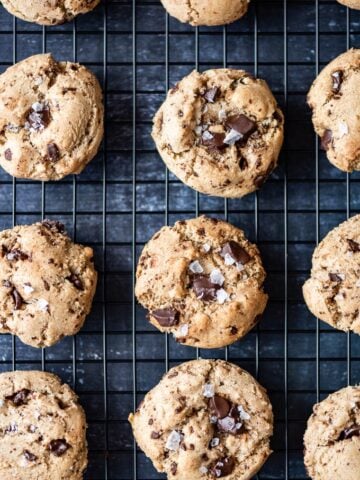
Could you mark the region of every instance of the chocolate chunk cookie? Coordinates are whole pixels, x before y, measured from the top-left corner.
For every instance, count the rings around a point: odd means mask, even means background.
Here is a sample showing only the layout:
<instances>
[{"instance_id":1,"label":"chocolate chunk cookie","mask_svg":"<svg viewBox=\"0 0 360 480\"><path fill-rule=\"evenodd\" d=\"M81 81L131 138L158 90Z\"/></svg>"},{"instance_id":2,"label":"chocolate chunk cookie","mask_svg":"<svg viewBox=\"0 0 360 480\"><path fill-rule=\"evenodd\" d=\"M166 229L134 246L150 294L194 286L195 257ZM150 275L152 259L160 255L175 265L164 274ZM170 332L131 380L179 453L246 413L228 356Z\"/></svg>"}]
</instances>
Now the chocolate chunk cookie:
<instances>
[{"instance_id":1,"label":"chocolate chunk cookie","mask_svg":"<svg viewBox=\"0 0 360 480\"><path fill-rule=\"evenodd\" d=\"M149 312L149 321L163 332L171 332L180 343L205 348L215 348L229 345L246 334L256 323L265 308L268 298L263 289L265 274L257 247L249 242L242 231L226 222L201 216L195 219L177 222L173 227L164 227L147 243L140 257L136 275L137 279L135 292L139 301Z\"/></svg>"},{"instance_id":2,"label":"chocolate chunk cookie","mask_svg":"<svg viewBox=\"0 0 360 480\"><path fill-rule=\"evenodd\" d=\"M306 282L303 287L303 294L308 307L314 315L336 328L345 331L354 331L360 335L360 215L356 215L333 230L325 237L315 250L312 261L311 277Z\"/></svg>"},{"instance_id":3,"label":"chocolate chunk cookie","mask_svg":"<svg viewBox=\"0 0 360 480\"><path fill-rule=\"evenodd\" d=\"M161 0L168 13L182 22L189 23L194 26L206 25L207 26L222 25L234 22L236 20L242 17L247 11L250 0L192 0L191 2L188 0Z\"/></svg>"},{"instance_id":4,"label":"chocolate chunk cookie","mask_svg":"<svg viewBox=\"0 0 360 480\"><path fill-rule=\"evenodd\" d=\"M312 117L315 130L321 139L321 148L326 151L329 161L342 171L351 172L355 170L360 170L360 138L359 134L360 126L360 104L353 100L360 88L360 49L351 49L336 58L324 68L314 82L308 94L308 102L313 111Z\"/></svg>"},{"instance_id":5,"label":"chocolate chunk cookie","mask_svg":"<svg viewBox=\"0 0 360 480\"><path fill-rule=\"evenodd\" d=\"M86 420L82 407L78 404L78 398L68 385L62 383L58 377L49 373L37 371L17 371L0 374L0 476L6 480L14 479L21 480L82 480L84 471L87 465Z\"/></svg>"},{"instance_id":6,"label":"chocolate chunk cookie","mask_svg":"<svg viewBox=\"0 0 360 480\"><path fill-rule=\"evenodd\" d=\"M10 174L16 177L40 180L58 180L71 173L80 173L97 152L103 135L103 110L101 89L94 75L84 67L78 64L66 62L56 62L49 53L31 57L7 69L0 77L0 165Z\"/></svg>"},{"instance_id":7,"label":"chocolate chunk cookie","mask_svg":"<svg viewBox=\"0 0 360 480\"><path fill-rule=\"evenodd\" d=\"M12 14L23 20L30 22L34 22L43 25L54 25L63 23L71 20L76 16L91 11L98 4L100 0L2 0L3 6Z\"/></svg>"},{"instance_id":8,"label":"chocolate chunk cookie","mask_svg":"<svg viewBox=\"0 0 360 480\"><path fill-rule=\"evenodd\" d=\"M336 0L340 3L348 7L355 9L360 9L360 0Z\"/></svg>"},{"instance_id":9,"label":"chocolate chunk cookie","mask_svg":"<svg viewBox=\"0 0 360 480\"><path fill-rule=\"evenodd\" d=\"M65 233L63 225L57 222L47 220L28 226L20 226L0 232L0 333L10 333L18 336L24 343L37 347L51 346L65 336L77 333L82 326L86 316L90 310L96 286L97 276L93 263L93 252L91 248L73 243Z\"/></svg>"},{"instance_id":10,"label":"chocolate chunk cookie","mask_svg":"<svg viewBox=\"0 0 360 480\"><path fill-rule=\"evenodd\" d=\"M157 471L166 473L169 479L178 480L207 480L224 477L230 480L247 480L252 478L261 467L271 453L269 441L273 431L273 421L272 408L265 391L250 374L233 364L220 360L196 360L173 367L163 378L158 385L147 394L136 412L129 417L136 440L141 448L152 461Z\"/></svg>"},{"instance_id":11,"label":"chocolate chunk cookie","mask_svg":"<svg viewBox=\"0 0 360 480\"><path fill-rule=\"evenodd\" d=\"M219 69L199 73L195 71L178 83L168 94L166 100L158 111L154 118L153 137L159 152L169 169L186 184L202 193L226 197L241 197L261 187L276 165L283 140L283 116L273 96L266 83L241 70Z\"/></svg>"},{"instance_id":12,"label":"chocolate chunk cookie","mask_svg":"<svg viewBox=\"0 0 360 480\"><path fill-rule=\"evenodd\" d=\"M328 396L325 400L314 406L313 413L309 420L304 439L305 449L305 463L309 476L314 480L359 480L360 464L360 387L347 387Z\"/></svg>"}]
</instances>

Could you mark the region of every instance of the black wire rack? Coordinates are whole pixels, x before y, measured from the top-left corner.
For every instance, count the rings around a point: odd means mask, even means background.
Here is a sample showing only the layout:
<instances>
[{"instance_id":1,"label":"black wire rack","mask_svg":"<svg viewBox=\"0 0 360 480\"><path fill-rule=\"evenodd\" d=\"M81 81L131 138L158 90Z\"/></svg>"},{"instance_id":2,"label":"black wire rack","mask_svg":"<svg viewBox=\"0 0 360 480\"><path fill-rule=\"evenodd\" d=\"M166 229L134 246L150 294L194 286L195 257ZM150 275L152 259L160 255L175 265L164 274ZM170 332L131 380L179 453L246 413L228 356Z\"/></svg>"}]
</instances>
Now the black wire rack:
<instances>
[{"instance_id":1,"label":"black wire rack","mask_svg":"<svg viewBox=\"0 0 360 480\"><path fill-rule=\"evenodd\" d=\"M303 303L301 286L308 274L312 251L321 238L334 226L360 210L360 174L346 175L331 166L319 148L306 105L306 93L317 72L330 60L351 46L360 46L360 12L348 10L333 0L253 0L248 15L228 27L196 28L181 24L166 14L158 0L108 0L92 12L67 25L44 28L15 19L0 6L0 72L20 60L35 53L52 52L57 59L79 61L93 70L103 85L106 110L106 132L102 150L81 175L56 182L43 183L14 179L0 171L0 229L49 217L63 221L74 240L93 246L100 279L93 310L81 332L51 348L38 350L25 346L15 338L5 335L0 337L0 371L15 369L44 369L57 373L77 391L85 408L88 420L89 464L86 478L93 480L147 480L164 478L135 446L126 417L168 368L183 361L198 357L226 358L251 372L268 390L273 404L276 421L272 445L274 452L257 478L304 480L302 436L313 404L331 392L360 379L360 342L358 337L336 331L313 318ZM133 287L137 258L145 242L162 226L200 213L223 218L244 229L249 238L260 246L268 274L267 287L270 301L261 324L241 341L225 349L201 351L177 344L173 339L154 330L146 320L145 313L134 300ZM195 68L201 70L225 66L246 69L268 81L286 115L286 139L279 166L261 191L242 199L226 201L197 194L168 173L155 150L150 134L152 117L171 85Z\"/></svg>"}]
</instances>

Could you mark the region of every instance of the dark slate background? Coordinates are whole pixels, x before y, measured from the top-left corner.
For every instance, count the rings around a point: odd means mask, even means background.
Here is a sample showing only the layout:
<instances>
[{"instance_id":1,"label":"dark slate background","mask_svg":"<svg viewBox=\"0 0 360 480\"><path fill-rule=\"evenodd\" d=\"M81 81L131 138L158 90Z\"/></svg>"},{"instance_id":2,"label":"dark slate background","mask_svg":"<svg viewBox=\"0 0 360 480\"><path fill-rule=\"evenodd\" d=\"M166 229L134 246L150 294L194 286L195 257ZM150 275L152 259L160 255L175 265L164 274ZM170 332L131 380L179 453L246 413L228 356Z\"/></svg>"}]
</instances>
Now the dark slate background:
<instances>
[{"instance_id":1,"label":"dark slate background","mask_svg":"<svg viewBox=\"0 0 360 480\"><path fill-rule=\"evenodd\" d=\"M308 273L311 255L317 240L348 216L360 211L360 174L347 175L332 167L318 149L304 97L318 69L349 46L359 46L360 12L348 11L334 0L253 1L249 12L244 19L227 27L194 29L167 17L158 0L126 1L108 0L91 13L67 25L43 29L38 26L15 20L0 6L0 71L27 56L45 51L51 52L60 60L77 60L87 65L97 74L105 89L107 131L102 151L80 176L46 184L27 181L16 181L0 170L0 228L37 221L44 216L61 220L76 240L92 245L96 251L96 262L101 274L94 308L81 333L43 352L26 346L8 336L0 337L0 370L44 368L57 373L76 389L87 412L90 458L87 479L163 479L141 452L134 453L134 445L127 419L128 412L160 378L167 366L196 357L195 349L178 345L148 325L143 310L133 303L132 285L135 247L136 256L150 236L165 223L193 216L198 212L225 218L227 206L228 220L245 230L248 236L260 246L268 273L267 289L270 295L270 301L260 327L228 349L228 358L253 373L269 391L276 417L276 426L272 446L275 452L259 474L260 479L302 479L306 477L302 459L302 434L313 403L335 389L360 380L360 337L345 335L317 322L302 303L301 286ZM243 67L267 80L286 113L287 138L280 165L260 192L242 199L229 201L197 195L166 172L150 138L151 118L164 98L167 87L198 66L200 70L224 66ZM198 352L204 357L226 357L224 350Z\"/></svg>"}]
</instances>

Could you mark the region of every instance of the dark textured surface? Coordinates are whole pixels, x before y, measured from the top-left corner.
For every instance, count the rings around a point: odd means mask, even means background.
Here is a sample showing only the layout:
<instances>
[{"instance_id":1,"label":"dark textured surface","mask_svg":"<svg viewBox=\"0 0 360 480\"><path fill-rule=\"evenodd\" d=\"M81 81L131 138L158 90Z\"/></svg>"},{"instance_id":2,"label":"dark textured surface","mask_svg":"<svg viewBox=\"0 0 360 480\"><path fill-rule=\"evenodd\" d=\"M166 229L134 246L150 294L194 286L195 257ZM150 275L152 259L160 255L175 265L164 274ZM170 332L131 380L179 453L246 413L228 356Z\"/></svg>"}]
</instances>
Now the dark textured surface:
<instances>
[{"instance_id":1,"label":"dark textured surface","mask_svg":"<svg viewBox=\"0 0 360 480\"><path fill-rule=\"evenodd\" d=\"M228 219L245 230L248 236L259 244L269 273L267 284L270 302L260 327L228 349L228 358L252 372L269 391L276 415L276 426L273 444L274 453L259 475L261 479L303 479L302 438L306 420L316 399L347 384L360 382L360 338L334 331L321 323L317 332L316 321L303 304L300 286L307 274L318 231L320 239L332 227L360 210L360 174L351 175L348 187L346 175L333 168L320 151L317 165L316 144L305 99L307 91L319 67L346 49L347 45L359 46L360 12L351 11L347 25L347 10L335 1L307 0L253 1L247 17L226 28L200 28L197 35L194 29L169 18L166 43L166 16L159 1L110 1L73 23L44 30L38 26L16 21L0 7L0 72L12 63L32 54L50 50L60 60L76 59L92 68L106 87L107 133L104 149L79 177L44 185L35 182L15 181L0 170L0 228L35 221L44 216L62 220L76 240L90 244L96 248L96 262L102 274L93 311L81 333L43 352L27 347L7 336L0 337L0 370L40 368L56 372L77 390L86 409L89 425L90 463L86 479L161 479L141 453L137 453L135 471L133 441L126 419L129 411L160 378L168 365L196 357L196 350L178 345L170 337L167 345L164 336L149 326L140 307L134 306L136 332L133 332L132 245L135 237L137 255L146 240L167 221L193 216L198 211L225 218L224 200L199 196L170 176L167 184L165 169L150 138L151 117L165 96L167 73L170 85L193 69L198 61L200 70L225 65L242 67L267 79L286 113L287 138L280 165L258 195L228 202ZM202 351L202 357L225 357L225 350Z\"/></svg>"}]
</instances>

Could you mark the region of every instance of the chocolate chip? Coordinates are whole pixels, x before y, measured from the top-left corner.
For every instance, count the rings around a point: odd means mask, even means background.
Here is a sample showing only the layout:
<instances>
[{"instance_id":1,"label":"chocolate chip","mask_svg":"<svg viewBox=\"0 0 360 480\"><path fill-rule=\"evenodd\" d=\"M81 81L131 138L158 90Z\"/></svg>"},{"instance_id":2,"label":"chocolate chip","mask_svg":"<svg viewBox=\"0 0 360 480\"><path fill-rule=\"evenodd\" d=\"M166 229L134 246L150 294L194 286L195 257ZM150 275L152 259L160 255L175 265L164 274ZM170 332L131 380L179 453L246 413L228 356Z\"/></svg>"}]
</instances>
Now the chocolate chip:
<instances>
[{"instance_id":1,"label":"chocolate chip","mask_svg":"<svg viewBox=\"0 0 360 480\"><path fill-rule=\"evenodd\" d=\"M30 390L26 389L22 389L17 392L16 391L13 395L7 396L5 398L10 401L17 407L26 404L28 400L28 397L31 392Z\"/></svg>"},{"instance_id":2,"label":"chocolate chip","mask_svg":"<svg viewBox=\"0 0 360 480\"><path fill-rule=\"evenodd\" d=\"M219 418L223 418L227 416L230 410L231 406L229 402L224 398L217 395L215 395L215 396L211 398L209 403L212 413L213 414Z\"/></svg>"},{"instance_id":3,"label":"chocolate chip","mask_svg":"<svg viewBox=\"0 0 360 480\"><path fill-rule=\"evenodd\" d=\"M244 265L250 261L251 257L241 245L234 241L230 241L223 245L221 252L221 254L224 258L227 253L235 262L242 264L243 265Z\"/></svg>"},{"instance_id":4,"label":"chocolate chip","mask_svg":"<svg viewBox=\"0 0 360 480\"><path fill-rule=\"evenodd\" d=\"M214 103L217 97L219 92L219 88L215 86L205 91L204 98L210 103Z\"/></svg>"},{"instance_id":5,"label":"chocolate chip","mask_svg":"<svg viewBox=\"0 0 360 480\"><path fill-rule=\"evenodd\" d=\"M14 310L20 310L23 304L25 303L22 297L15 287L13 287L11 294L14 301L15 306Z\"/></svg>"},{"instance_id":6,"label":"chocolate chip","mask_svg":"<svg viewBox=\"0 0 360 480\"><path fill-rule=\"evenodd\" d=\"M342 278L338 275L334 273L329 273L329 277L331 281L335 282L339 282L338 283L342 281Z\"/></svg>"},{"instance_id":7,"label":"chocolate chip","mask_svg":"<svg viewBox=\"0 0 360 480\"><path fill-rule=\"evenodd\" d=\"M170 471L172 475L176 475L177 471L177 464L174 462L172 462L170 467Z\"/></svg>"},{"instance_id":8,"label":"chocolate chip","mask_svg":"<svg viewBox=\"0 0 360 480\"><path fill-rule=\"evenodd\" d=\"M248 169L248 164L247 160L243 157L242 157L239 162L239 166L242 171L244 171L247 167Z\"/></svg>"},{"instance_id":9,"label":"chocolate chip","mask_svg":"<svg viewBox=\"0 0 360 480\"><path fill-rule=\"evenodd\" d=\"M23 454L26 459L27 460L32 462L36 461L38 457L32 453L27 450L24 450Z\"/></svg>"},{"instance_id":10,"label":"chocolate chip","mask_svg":"<svg viewBox=\"0 0 360 480\"><path fill-rule=\"evenodd\" d=\"M327 151L332 141L332 131L328 129L326 130L325 130L323 135L321 139L321 149L325 151Z\"/></svg>"},{"instance_id":11,"label":"chocolate chip","mask_svg":"<svg viewBox=\"0 0 360 480\"><path fill-rule=\"evenodd\" d=\"M349 243L350 250L354 253L360 252L360 244L355 241L351 239L347 239L348 245Z\"/></svg>"},{"instance_id":12,"label":"chocolate chip","mask_svg":"<svg viewBox=\"0 0 360 480\"><path fill-rule=\"evenodd\" d=\"M47 145L47 157L50 161L55 162L57 162L60 158L60 152L56 144L55 143L51 143Z\"/></svg>"},{"instance_id":13,"label":"chocolate chip","mask_svg":"<svg viewBox=\"0 0 360 480\"><path fill-rule=\"evenodd\" d=\"M72 273L69 277L65 278L69 281L74 285L76 289L83 291L84 289L83 283L82 282L78 275Z\"/></svg>"},{"instance_id":14,"label":"chocolate chip","mask_svg":"<svg viewBox=\"0 0 360 480\"><path fill-rule=\"evenodd\" d=\"M234 130L242 136L240 142L244 143L256 129L256 123L249 118L243 114L235 115L228 117L226 121L226 125L230 128Z\"/></svg>"},{"instance_id":15,"label":"chocolate chip","mask_svg":"<svg viewBox=\"0 0 360 480\"><path fill-rule=\"evenodd\" d=\"M42 221L42 225L47 228L55 231L58 233L63 233L65 232L65 228L63 224L61 222L57 221L49 220L50 219L46 219Z\"/></svg>"},{"instance_id":16,"label":"chocolate chip","mask_svg":"<svg viewBox=\"0 0 360 480\"><path fill-rule=\"evenodd\" d=\"M49 451L58 457L62 456L71 446L64 440L66 439L55 439L57 440L52 440L49 444Z\"/></svg>"},{"instance_id":17,"label":"chocolate chip","mask_svg":"<svg viewBox=\"0 0 360 480\"><path fill-rule=\"evenodd\" d=\"M202 144L207 147L211 149L218 150L224 149L226 146L226 144L224 144L225 134L221 133L205 131L202 136L201 141Z\"/></svg>"},{"instance_id":18,"label":"chocolate chip","mask_svg":"<svg viewBox=\"0 0 360 480\"><path fill-rule=\"evenodd\" d=\"M230 330L230 332L232 335L236 335L238 332L238 328L234 326L232 326Z\"/></svg>"},{"instance_id":19,"label":"chocolate chip","mask_svg":"<svg viewBox=\"0 0 360 480\"><path fill-rule=\"evenodd\" d=\"M174 309L170 308L167 308L163 309L159 309L152 312L151 313L151 314L158 322L161 326L166 327L170 327L178 324L179 320L179 312Z\"/></svg>"},{"instance_id":20,"label":"chocolate chip","mask_svg":"<svg viewBox=\"0 0 360 480\"><path fill-rule=\"evenodd\" d=\"M235 465L235 460L231 457L223 457L216 461L216 462L212 467L210 471L210 472L215 478L219 478L224 477L231 474L234 469Z\"/></svg>"},{"instance_id":21,"label":"chocolate chip","mask_svg":"<svg viewBox=\"0 0 360 480\"><path fill-rule=\"evenodd\" d=\"M7 252L6 255L7 260L12 261L16 261L21 260L23 261L28 259L30 257L27 254L19 249L14 249Z\"/></svg>"},{"instance_id":22,"label":"chocolate chip","mask_svg":"<svg viewBox=\"0 0 360 480\"><path fill-rule=\"evenodd\" d=\"M352 426L345 429L340 435L339 439L341 440L345 440L356 436L360 436L360 426L358 425L352 425Z\"/></svg>"},{"instance_id":23,"label":"chocolate chip","mask_svg":"<svg viewBox=\"0 0 360 480\"><path fill-rule=\"evenodd\" d=\"M161 435L160 434L159 432L153 431L151 433L151 438L154 439L159 439Z\"/></svg>"},{"instance_id":24,"label":"chocolate chip","mask_svg":"<svg viewBox=\"0 0 360 480\"><path fill-rule=\"evenodd\" d=\"M339 93L343 79L343 71L339 70L337 71L336 71L331 74L332 80L332 92L335 93Z\"/></svg>"},{"instance_id":25,"label":"chocolate chip","mask_svg":"<svg viewBox=\"0 0 360 480\"><path fill-rule=\"evenodd\" d=\"M50 110L45 104L37 103L32 106L32 107L28 115L27 120L29 128L35 131L41 131L49 125L50 121Z\"/></svg>"},{"instance_id":26,"label":"chocolate chip","mask_svg":"<svg viewBox=\"0 0 360 480\"><path fill-rule=\"evenodd\" d=\"M206 301L216 300L216 291L221 288L220 285L212 283L208 275L201 274L192 276L192 282L191 284L197 298Z\"/></svg>"},{"instance_id":27,"label":"chocolate chip","mask_svg":"<svg viewBox=\"0 0 360 480\"><path fill-rule=\"evenodd\" d=\"M7 161L11 161L12 159L12 152L10 148L9 148L5 150L4 155L4 156Z\"/></svg>"}]
</instances>

